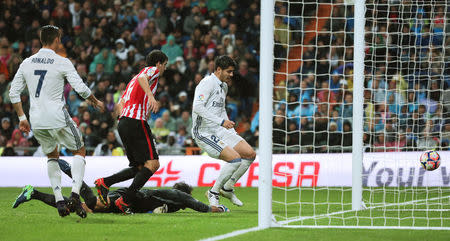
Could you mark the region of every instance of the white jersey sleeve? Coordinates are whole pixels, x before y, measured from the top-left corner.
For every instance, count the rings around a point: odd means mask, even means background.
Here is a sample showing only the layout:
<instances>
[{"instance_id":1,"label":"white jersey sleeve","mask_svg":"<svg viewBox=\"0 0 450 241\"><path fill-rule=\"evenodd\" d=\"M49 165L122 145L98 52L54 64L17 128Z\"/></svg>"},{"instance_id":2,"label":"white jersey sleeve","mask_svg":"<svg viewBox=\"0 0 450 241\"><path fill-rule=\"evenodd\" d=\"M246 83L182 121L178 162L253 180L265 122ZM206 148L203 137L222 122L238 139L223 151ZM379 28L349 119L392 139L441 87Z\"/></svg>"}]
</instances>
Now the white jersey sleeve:
<instances>
[{"instance_id":1,"label":"white jersey sleeve","mask_svg":"<svg viewBox=\"0 0 450 241\"><path fill-rule=\"evenodd\" d=\"M193 112L198 115L209 120L214 123L221 126L224 120L221 116L213 115L206 107L208 101L214 92L214 88L213 83L212 81L201 81L198 85L195 90L193 105Z\"/></svg>"},{"instance_id":2,"label":"white jersey sleeve","mask_svg":"<svg viewBox=\"0 0 450 241\"><path fill-rule=\"evenodd\" d=\"M223 87L224 95L227 96L228 89L228 85L224 82L223 83ZM221 113L221 117L225 120L229 120L228 115L226 111L224 111ZM224 108L226 107L225 105Z\"/></svg>"},{"instance_id":3,"label":"white jersey sleeve","mask_svg":"<svg viewBox=\"0 0 450 241\"><path fill-rule=\"evenodd\" d=\"M13 82L12 80L9 96L12 104L21 102L20 94L23 91L26 86L26 82L23 75L23 64L20 64L19 68L14 77Z\"/></svg>"},{"instance_id":4,"label":"white jersey sleeve","mask_svg":"<svg viewBox=\"0 0 450 241\"><path fill-rule=\"evenodd\" d=\"M29 119L32 129L53 129L60 128L70 125L71 119L65 107L64 90L64 83L66 78L71 85L82 97L87 98L91 93L90 89L83 83L69 59L59 56L52 50L46 48L42 48L35 54L24 60L21 64L14 78L11 86L10 95L12 103L16 103L20 102L20 95L22 91L26 86L28 90L30 101Z\"/></svg>"},{"instance_id":5,"label":"white jersey sleeve","mask_svg":"<svg viewBox=\"0 0 450 241\"><path fill-rule=\"evenodd\" d=\"M225 120L229 120L228 115L226 111L223 111L222 114L222 118ZM224 87L223 89L225 93L225 96L227 96L228 88L227 84L224 81L223 85L224 83ZM236 130L234 129L236 128L230 128L232 129L228 129L235 134L237 134ZM221 127L225 129L227 128L223 127Z\"/></svg>"},{"instance_id":6,"label":"white jersey sleeve","mask_svg":"<svg viewBox=\"0 0 450 241\"><path fill-rule=\"evenodd\" d=\"M66 78L67 80L70 84L81 97L85 99L89 97L91 95L91 91L81 79L73 65L69 59L63 59L66 60L62 62L61 67L61 71Z\"/></svg>"}]
</instances>

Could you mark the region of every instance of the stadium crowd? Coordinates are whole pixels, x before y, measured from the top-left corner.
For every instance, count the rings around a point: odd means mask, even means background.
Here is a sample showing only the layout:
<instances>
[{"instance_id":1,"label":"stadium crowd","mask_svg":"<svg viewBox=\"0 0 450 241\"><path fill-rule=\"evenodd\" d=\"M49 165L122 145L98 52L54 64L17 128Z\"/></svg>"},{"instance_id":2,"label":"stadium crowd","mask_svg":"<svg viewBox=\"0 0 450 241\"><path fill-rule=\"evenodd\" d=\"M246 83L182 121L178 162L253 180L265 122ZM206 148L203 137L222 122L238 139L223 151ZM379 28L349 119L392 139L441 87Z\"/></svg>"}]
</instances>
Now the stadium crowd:
<instances>
[{"instance_id":1,"label":"stadium crowd","mask_svg":"<svg viewBox=\"0 0 450 241\"><path fill-rule=\"evenodd\" d=\"M151 1L133 0L64 1L60 0L36 1L25 0L15 1L6 1L0 2L0 117L1 121L0 140L3 155L32 155L34 151L27 151L29 147L38 146L32 135L26 137L17 129L18 122L16 114L12 110L8 94L9 86L22 60L37 52L41 46L39 40L38 31L40 27L49 24L55 25L61 28L63 33L61 54L72 60L79 74L99 99L105 102L106 111L102 113L92 108L67 85L64 92L69 112L82 131L85 144L93 155L124 155L115 127L116 120L113 114L114 107L131 78L144 67L146 54L155 49L160 49L170 58L166 71L159 81L156 97L160 102L159 112L151 116L150 125L163 154L181 154L184 147L196 146L191 137L191 105L196 84L205 76L214 71L214 56L228 54L239 62L235 77L235 82L229 86L229 97L227 101L231 119L240 121L239 130L249 129L250 114L257 96L259 43L259 1L179 0L155 0ZM21 97L27 112L30 106L25 92ZM63 149L63 155L68 153Z\"/></svg>"},{"instance_id":2,"label":"stadium crowd","mask_svg":"<svg viewBox=\"0 0 450 241\"><path fill-rule=\"evenodd\" d=\"M364 123L364 132L363 141L367 151L407 151L431 149L448 150L450 139L450 91L446 91L450 84L450 23L446 15L450 8L443 3L415 4L409 1L389 0L366 1L364 92ZM321 2L333 2L329 15L324 14L328 9L310 1L305 1L302 16L303 28L298 28L295 24L298 16L291 14L287 18L286 13L289 7L280 2L276 3L275 30L275 55L276 59L275 68L283 72L280 59L286 58L291 50L286 48L289 43L291 48L302 44L301 66L284 80L275 82L276 115L274 119L274 146L278 148L278 153L319 152L332 152L351 151L352 144L353 80L353 53L354 7L342 0ZM309 43L305 42L309 23L319 28L316 35ZM316 11L330 17L323 26L316 18ZM295 36L299 30L304 34Z\"/></svg>"},{"instance_id":3,"label":"stadium crowd","mask_svg":"<svg viewBox=\"0 0 450 241\"><path fill-rule=\"evenodd\" d=\"M257 146L258 134L259 39L260 29L259 1L187 0L99 0L95 1L61 0L5 0L0 3L0 152L4 155L39 155L31 147L38 147L33 135L25 136L17 129L18 120L9 100L9 86L22 60L37 52L40 47L38 32L40 26L54 24L63 30L61 54L71 59L80 75L99 99L105 102L106 112L100 112L90 107L67 84L64 92L69 112L82 131L85 144L92 155L124 155L115 126L114 107L132 76L144 67L146 54L155 49L161 49L169 58L168 68L159 81L156 97L160 102L160 110L148 120L162 154L183 154L186 147L195 147L190 134L192 125L191 112L195 86L204 76L213 73L215 56L227 54L237 61L238 66L228 92L227 109L230 119L237 122L236 130L251 146ZM375 7L368 4L366 29L373 33L366 35L366 40L375 44L366 50L365 110L364 141L371 151L411 150L435 147L448 150L450 131L449 109L443 105L444 91L450 83L450 58L448 31L445 6L406 9L398 4L389 5L379 4ZM353 48L354 9L342 0L336 0L330 18L310 43L303 48L301 67L282 81L275 83L274 95L275 109L273 142L276 151L281 153L350 151L352 146ZM275 33L275 71L282 65L280 59L288 57L288 44L302 44L305 37L304 29L314 21L319 5L309 0L288 5L284 2L276 2ZM30 108L25 92L22 97L25 111ZM69 155L62 149L62 155Z\"/></svg>"}]
</instances>

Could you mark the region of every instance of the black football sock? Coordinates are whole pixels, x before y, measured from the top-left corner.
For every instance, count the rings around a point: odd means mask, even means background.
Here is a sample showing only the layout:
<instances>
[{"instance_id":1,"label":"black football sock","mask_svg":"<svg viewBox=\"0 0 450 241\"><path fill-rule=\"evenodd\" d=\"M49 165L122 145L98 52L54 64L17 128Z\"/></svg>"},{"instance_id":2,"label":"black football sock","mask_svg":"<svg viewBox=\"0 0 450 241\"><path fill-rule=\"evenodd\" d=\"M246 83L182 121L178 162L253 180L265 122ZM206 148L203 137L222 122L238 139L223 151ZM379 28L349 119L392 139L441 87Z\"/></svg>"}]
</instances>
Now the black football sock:
<instances>
[{"instance_id":1,"label":"black football sock","mask_svg":"<svg viewBox=\"0 0 450 241\"><path fill-rule=\"evenodd\" d=\"M36 190L34 190L31 196L32 199L39 200L50 206L55 207L56 207L56 205L55 196L52 194L43 193ZM68 198L64 197L64 199L67 203L68 199Z\"/></svg>"},{"instance_id":2,"label":"black football sock","mask_svg":"<svg viewBox=\"0 0 450 241\"><path fill-rule=\"evenodd\" d=\"M84 181L80 190L80 196L85 200L89 199L93 197L95 200L96 198L91 188L90 188Z\"/></svg>"},{"instance_id":3,"label":"black football sock","mask_svg":"<svg viewBox=\"0 0 450 241\"><path fill-rule=\"evenodd\" d=\"M83 184L80 190L80 195L84 200L87 206L92 210L93 210L95 206L97 201L97 197L94 194L91 188L88 186L83 182Z\"/></svg>"},{"instance_id":4,"label":"black football sock","mask_svg":"<svg viewBox=\"0 0 450 241\"><path fill-rule=\"evenodd\" d=\"M139 170L137 167L130 167L122 170L108 177L104 178L104 182L108 187L116 183L117 183L128 180L136 176Z\"/></svg>"},{"instance_id":5,"label":"black football sock","mask_svg":"<svg viewBox=\"0 0 450 241\"><path fill-rule=\"evenodd\" d=\"M70 164L66 162L66 161L62 159L58 159L57 161L59 166L61 170L62 171L71 178L72 178L71 172L71 168Z\"/></svg>"},{"instance_id":6,"label":"black football sock","mask_svg":"<svg viewBox=\"0 0 450 241\"><path fill-rule=\"evenodd\" d=\"M129 187L125 196L124 197L124 202L128 204L134 201L136 194L137 191L141 189L153 174L153 172L144 166L136 175L132 183Z\"/></svg>"}]
</instances>

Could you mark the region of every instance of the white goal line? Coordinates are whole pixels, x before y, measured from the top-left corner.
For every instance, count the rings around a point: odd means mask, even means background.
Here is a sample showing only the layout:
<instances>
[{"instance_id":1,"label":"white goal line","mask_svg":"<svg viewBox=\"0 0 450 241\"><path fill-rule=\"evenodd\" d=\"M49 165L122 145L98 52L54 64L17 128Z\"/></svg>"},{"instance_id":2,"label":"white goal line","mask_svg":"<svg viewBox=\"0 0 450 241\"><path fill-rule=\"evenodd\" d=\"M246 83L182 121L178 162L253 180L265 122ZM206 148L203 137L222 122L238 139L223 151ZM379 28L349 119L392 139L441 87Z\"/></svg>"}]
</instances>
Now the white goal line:
<instances>
[{"instance_id":1,"label":"white goal line","mask_svg":"<svg viewBox=\"0 0 450 241\"><path fill-rule=\"evenodd\" d=\"M446 212L450 211L450 209L385 209L385 211L394 211L396 212L400 211L417 212Z\"/></svg>"},{"instance_id":2,"label":"white goal line","mask_svg":"<svg viewBox=\"0 0 450 241\"><path fill-rule=\"evenodd\" d=\"M222 240L228 238L229 238L247 233L260 230L260 228L258 227L254 227L246 229L238 230L228 233L225 234L212 237L200 240L201 241L213 241Z\"/></svg>"}]
</instances>

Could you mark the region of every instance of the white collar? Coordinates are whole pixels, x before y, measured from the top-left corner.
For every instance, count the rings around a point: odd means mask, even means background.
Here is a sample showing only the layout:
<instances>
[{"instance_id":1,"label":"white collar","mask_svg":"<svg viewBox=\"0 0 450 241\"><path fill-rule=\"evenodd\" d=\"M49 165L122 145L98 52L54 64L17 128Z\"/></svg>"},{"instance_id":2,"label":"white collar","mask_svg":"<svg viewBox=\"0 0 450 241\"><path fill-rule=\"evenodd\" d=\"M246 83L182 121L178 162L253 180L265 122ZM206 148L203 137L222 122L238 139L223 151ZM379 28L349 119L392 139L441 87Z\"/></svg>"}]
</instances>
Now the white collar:
<instances>
[{"instance_id":1,"label":"white collar","mask_svg":"<svg viewBox=\"0 0 450 241\"><path fill-rule=\"evenodd\" d=\"M55 54L55 51L51 49L47 48L42 48L38 51L41 52L42 51L46 52L50 52Z\"/></svg>"},{"instance_id":2,"label":"white collar","mask_svg":"<svg viewBox=\"0 0 450 241\"><path fill-rule=\"evenodd\" d=\"M216 76L214 72L211 74L216 81L217 81L219 85L222 85L223 82Z\"/></svg>"}]
</instances>

